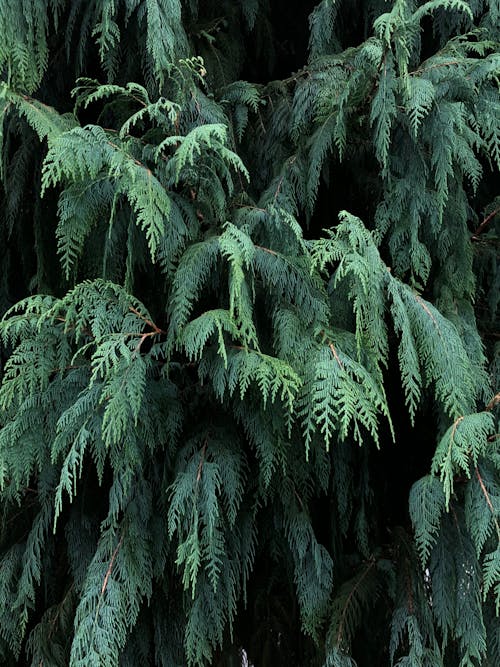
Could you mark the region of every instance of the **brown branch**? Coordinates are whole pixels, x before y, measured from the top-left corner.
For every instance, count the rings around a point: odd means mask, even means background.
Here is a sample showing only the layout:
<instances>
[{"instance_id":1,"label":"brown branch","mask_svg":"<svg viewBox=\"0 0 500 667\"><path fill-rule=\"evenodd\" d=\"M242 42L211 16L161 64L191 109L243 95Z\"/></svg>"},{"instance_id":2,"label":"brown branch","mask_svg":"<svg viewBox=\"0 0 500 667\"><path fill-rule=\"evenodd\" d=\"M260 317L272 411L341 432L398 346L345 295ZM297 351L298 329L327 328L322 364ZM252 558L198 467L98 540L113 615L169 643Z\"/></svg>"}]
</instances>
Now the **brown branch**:
<instances>
[{"instance_id":1,"label":"brown branch","mask_svg":"<svg viewBox=\"0 0 500 667\"><path fill-rule=\"evenodd\" d=\"M156 334L163 334L167 333L157 326L154 322L143 315L133 306L129 306L129 310L151 327L154 331L149 334L150 336L153 332Z\"/></svg>"},{"instance_id":2,"label":"brown branch","mask_svg":"<svg viewBox=\"0 0 500 667\"><path fill-rule=\"evenodd\" d=\"M279 194L281 190L282 185L284 178L284 174L283 174L280 179L274 195L273 202L275 203Z\"/></svg>"},{"instance_id":3,"label":"brown branch","mask_svg":"<svg viewBox=\"0 0 500 667\"><path fill-rule=\"evenodd\" d=\"M102 586L100 594L100 598L102 598L107 586L109 578L111 574L116 557L119 550L122 544L123 540L123 533L112 555Z\"/></svg>"},{"instance_id":4,"label":"brown branch","mask_svg":"<svg viewBox=\"0 0 500 667\"><path fill-rule=\"evenodd\" d=\"M47 109L54 111L56 111L55 108L40 101L34 98L21 93L17 93L23 100L31 106L33 106L37 111L39 110L36 105L35 102L41 106Z\"/></svg>"},{"instance_id":5,"label":"brown branch","mask_svg":"<svg viewBox=\"0 0 500 667\"><path fill-rule=\"evenodd\" d=\"M208 439L206 439L202 448L201 452L200 461L198 467L196 480L197 484L198 484L201 478L204 463L206 451L208 443Z\"/></svg>"},{"instance_id":6,"label":"brown branch","mask_svg":"<svg viewBox=\"0 0 500 667\"><path fill-rule=\"evenodd\" d=\"M426 305L421 297L417 294L414 294L415 298L417 302L421 307L429 316L433 322L437 330L440 337L441 337L441 331L439 327L438 323L430 310Z\"/></svg>"},{"instance_id":7,"label":"brown branch","mask_svg":"<svg viewBox=\"0 0 500 667\"><path fill-rule=\"evenodd\" d=\"M24 503L22 509L17 512L10 517L6 522L6 526L16 521L18 517L24 515L22 514L28 509L38 504L38 500L36 498L32 498L34 499L26 503ZM11 482L9 481L6 483L8 484Z\"/></svg>"},{"instance_id":8,"label":"brown branch","mask_svg":"<svg viewBox=\"0 0 500 667\"><path fill-rule=\"evenodd\" d=\"M343 368L343 363L339 357L334 346L332 342L328 342L330 343L328 345L335 359L340 367Z\"/></svg>"},{"instance_id":9,"label":"brown branch","mask_svg":"<svg viewBox=\"0 0 500 667\"><path fill-rule=\"evenodd\" d=\"M261 212L265 213L269 212L266 209L255 206L240 204L236 204L236 207L241 209L242 208L243 208L260 211Z\"/></svg>"},{"instance_id":10,"label":"brown branch","mask_svg":"<svg viewBox=\"0 0 500 667\"><path fill-rule=\"evenodd\" d=\"M145 146L151 146L151 144L141 138L128 133L122 138L129 138ZM118 135L120 131L116 129L107 127L101 128L107 132ZM159 156L163 161L168 161L170 157L160 152ZM140 163L135 161L142 166L145 166Z\"/></svg>"},{"instance_id":11,"label":"brown branch","mask_svg":"<svg viewBox=\"0 0 500 667\"><path fill-rule=\"evenodd\" d=\"M489 411L493 410L494 407L500 403L500 392L495 395L487 405L485 408L485 411Z\"/></svg>"},{"instance_id":12,"label":"brown branch","mask_svg":"<svg viewBox=\"0 0 500 667\"><path fill-rule=\"evenodd\" d=\"M279 253L271 249L255 244L254 243L254 247L258 249L268 253L274 256L278 256Z\"/></svg>"},{"instance_id":13,"label":"brown branch","mask_svg":"<svg viewBox=\"0 0 500 667\"><path fill-rule=\"evenodd\" d=\"M484 482L480 474L477 465L475 469L475 470L477 478L478 478L481 489L488 505L493 514L495 511L492 503L490 497L484 484Z\"/></svg>"},{"instance_id":14,"label":"brown branch","mask_svg":"<svg viewBox=\"0 0 500 667\"><path fill-rule=\"evenodd\" d=\"M450 436L450 440L453 441L458 425L464 418L465 417L461 416L454 421L452 432Z\"/></svg>"},{"instance_id":15,"label":"brown branch","mask_svg":"<svg viewBox=\"0 0 500 667\"><path fill-rule=\"evenodd\" d=\"M119 541L113 553L106 572L101 589L101 590L97 605L93 624L92 629L92 641L94 635L95 629L97 622L99 613L103 598L104 593L106 589L113 567L117 554L122 544L123 540L123 532Z\"/></svg>"},{"instance_id":16,"label":"brown branch","mask_svg":"<svg viewBox=\"0 0 500 667\"><path fill-rule=\"evenodd\" d=\"M455 65L459 64L463 61L459 60L454 60L448 61L442 63L438 63L433 65L429 65L428 67L422 67L409 73L410 76L413 76L435 69Z\"/></svg>"},{"instance_id":17,"label":"brown branch","mask_svg":"<svg viewBox=\"0 0 500 667\"><path fill-rule=\"evenodd\" d=\"M143 163L125 151L123 148L109 140L106 143L112 147L115 150L124 154L132 161L137 165L146 170L151 177L151 170Z\"/></svg>"},{"instance_id":18,"label":"brown branch","mask_svg":"<svg viewBox=\"0 0 500 667\"><path fill-rule=\"evenodd\" d=\"M302 499L298 493L294 484L292 480L292 489L295 496L303 512L306 512L306 509L304 503Z\"/></svg>"},{"instance_id":19,"label":"brown branch","mask_svg":"<svg viewBox=\"0 0 500 667\"><path fill-rule=\"evenodd\" d=\"M294 73L289 77L283 79L280 81L284 84L295 83L301 78L311 75L311 71L305 68L304 68Z\"/></svg>"},{"instance_id":20,"label":"brown branch","mask_svg":"<svg viewBox=\"0 0 500 667\"><path fill-rule=\"evenodd\" d=\"M57 610L54 616L51 620L50 624L49 639L52 637L54 631L55 625L61 613L63 607L67 599L72 592L74 585L74 581L70 586L65 594L61 603L57 606Z\"/></svg>"},{"instance_id":21,"label":"brown branch","mask_svg":"<svg viewBox=\"0 0 500 667\"><path fill-rule=\"evenodd\" d=\"M456 431L458 427L458 426L464 418L463 416L459 416L454 422L452 430L450 435L449 444L447 452L447 458L449 459L453 445Z\"/></svg>"},{"instance_id":22,"label":"brown branch","mask_svg":"<svg viewBox=\"0 0 500 667\"><path fill-rule=\"evenodd\" d=\"M499 540L500 542L500 525L496 516L495 510L488 492L486 488L483 480L480 474L478 467L476 465L475 469L476 475L478 479L482 492L485 498L487 504L492 514L496 529Z\"/></svg>"},{"instance_id":23,"label":"brown branch","mask_svg":"<svg viewBox=\"0 0 500 667\"><path fill-rule=\"evenodd\" d=\"M474 233L472 238L474 238L478 236L483 232L485 228L491 221L500 211L500 207L498 207L487 216L486 216L477 228Z\"/></svg>"},{"instance_id":24,"label":"brown branch","mask_svg":"<svg viewBox=\"0 0 500 667\"><path fill-rule=\"evenodd\" d=\"M342 640L343 630L345 623L345 619L348 607L355 592L361 583L375 563L375 560L371 560L368 566L350 591L343 609L339 626L336 643L337 647L339 647Z\"/></svg>"},{"instance_id":25,"label":"brown branch","mask_svg":"<svg viewBox=\"0 0 500 667\"><path fill-rule=\"evenodd\" d=\"M51 369L50 373L61 373L65 371L77 369L86 368L87 364L76 365L74 364L72 365L68 365L63 367L59 367Z\"/></svg>"},{"instance_id":26,"label":"brown branch","mask_svg":"<svg viewBox=\"0 0 500 667\"><path fill-rule=\"evenodd\" d=\"M139 98L134 95L129 93L129 96L133 99L144 108L147 108L148 105L143 101Z\"/></svg>"},{"instance_id":27,"label":"brown branch","mask_svg":"<svg viewBox=\"0 0 500 667\"><path fill-rule=\"evenodd\" d=\"M135 348L135 352L139 352L141 347L143 343L147 338L157 334L154 332L149 332L141 335L140 339Z\"/></svg>"},{"instance_id":28,"label":"brown branch","mask_svg":"<svg viewBox=\"0 0 500 667\"><path fill-rule=\"evenodd\" d=\"M72 323L68 323L65 317L60 316L54 317L54 319L65 324L64 333L67 333L72 330L76 330L77 326ZM95 338L95 337L91 330L84 326L81 330L83 334L91 338Z\"/></svg>"},{"instance_id":29,"label":"brown branch","mask_svg":"<svg viewBox=\"0 0 500 667\"><path fill-rule=\"evenodd\" d=\"M321 335L325 338L328 346L339 366L339 367L343 368L344 366L342 361L340 358L332 341L328 340L324 331L321 331Z\"/></svg>"}]
</instances>

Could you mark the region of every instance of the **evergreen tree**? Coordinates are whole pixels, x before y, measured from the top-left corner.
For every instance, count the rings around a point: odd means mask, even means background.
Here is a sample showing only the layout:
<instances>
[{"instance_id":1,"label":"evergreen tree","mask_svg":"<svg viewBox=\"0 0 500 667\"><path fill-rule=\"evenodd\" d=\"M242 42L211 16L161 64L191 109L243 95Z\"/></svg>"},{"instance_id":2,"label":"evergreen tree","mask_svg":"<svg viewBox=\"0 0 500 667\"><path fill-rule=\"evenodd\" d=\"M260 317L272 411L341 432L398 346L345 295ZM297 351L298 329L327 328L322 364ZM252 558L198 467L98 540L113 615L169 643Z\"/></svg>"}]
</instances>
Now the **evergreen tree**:
<instances>
[{"instance_id":1,"label":"evergreen tree","mask_svg":"<svg viewBox=\"0 0 500 667\"><path fill-rule=\"evenodd\" d=\"M323 0L318 3L271 0L0 0L1 273L0 506L0 663L5 666L94 667L252 665L447 667L500 666L500 352L498 318L500 279L498 264L500 136L500 6L497 0Z\"/></svg>"}]
</instances>

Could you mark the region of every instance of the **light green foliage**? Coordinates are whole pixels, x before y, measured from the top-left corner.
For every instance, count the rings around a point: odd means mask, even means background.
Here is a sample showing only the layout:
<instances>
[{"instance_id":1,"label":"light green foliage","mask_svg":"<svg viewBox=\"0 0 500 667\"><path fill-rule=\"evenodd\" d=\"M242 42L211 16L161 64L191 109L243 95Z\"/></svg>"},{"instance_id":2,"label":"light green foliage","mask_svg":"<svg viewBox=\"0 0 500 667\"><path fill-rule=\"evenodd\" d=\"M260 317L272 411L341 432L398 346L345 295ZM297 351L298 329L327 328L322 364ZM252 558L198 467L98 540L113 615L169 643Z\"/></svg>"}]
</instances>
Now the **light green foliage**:
<instances>
[{"instance_id":1,"label":"light green foliage","mask_svg":"<svg viewBox=\"0 0 500 667\"><path fill-rule=\"evenodd\" d=\"M415 530L415 535L420 557L424 565L427 563L431 548L436 539L436 535L439 531L441 515L445 508L445 494L444 496L442 485L436 477L428 476L421 479L413 485L410 493L409 502L410 513Z\"/></svg>"},{"instance_id":2,"label":"light green foliage","mask_svg":"<svg viewBox=\"0 0 500 667\"><path fill-rule=\"evenodd\" d=\"M52 139L57 137L63 132L69 130L77 124L73 117L69 114L60 115L54 108L44 104L23 94L18 93L11 89L3 82L0 89L0 98L6 101L5 113L10 105L15 107L37 134L40 140L46 139L50 143Z\"/></svg>"},{"instance_id":3,"label":"light green foliage","mask_svg":"<svg viewBox=\"0 0 500 667\"><path fill-rule=\"evenodd\" d=\"M497 667L500 663L500 485L498 297L498 171L500 167L499 39L500 10L493 0L320 1L306 14L305 3L276 1L118 0L0 1L0 312L0 664L39 667L187 667L282 664L339 667L384 663L393 667Z\"/></svg>"},{"instance_id":4,"label":"light green foliage","mask_svg":"<svg viewBox=\"0 0 500 667\"><path fill-rule=\"evenodd\" d=\"M451 495L453 491L453 480L455 475L462 473L470 477L471 465L477 466L479 457L487 455L488 437L493 429L494 421L491 414L484 412L477 414L472 414L460 417L450 426L437 446L432 465L432 472L439 475L444 486L446 504L449 505Z\"/></svg>"}]
</instances>

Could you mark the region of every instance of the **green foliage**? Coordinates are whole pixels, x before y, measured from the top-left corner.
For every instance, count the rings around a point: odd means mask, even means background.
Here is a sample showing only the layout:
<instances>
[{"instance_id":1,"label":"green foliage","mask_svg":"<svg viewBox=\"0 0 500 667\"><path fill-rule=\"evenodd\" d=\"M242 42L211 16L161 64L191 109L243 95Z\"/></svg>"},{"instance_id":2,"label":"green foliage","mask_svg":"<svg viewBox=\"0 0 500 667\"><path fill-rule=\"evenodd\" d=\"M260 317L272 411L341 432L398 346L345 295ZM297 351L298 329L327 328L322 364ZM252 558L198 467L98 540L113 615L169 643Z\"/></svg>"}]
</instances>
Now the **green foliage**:
<instances>
[{"instance_id":1,"label":"green foliage","mask_svg":"<svg viewBox=\"0 0 500 667\"><path fill-rule=\"evenodd\" d=\"M439 474L444 488L446 504L448 507L453 489L454 476L462 473L470 477L471 465L477 465L479 457L487 454L488 438L493 429L494 421L491 414L483 412L479 414L472 414L459 417L447 431L437 446L432 465L432 473Z\"/></svg>"},{"instance_id":2,"label":"green foliage","mask_svg":"<svg viewBox=\"0 0 500 667\"><path fill-rule=\"evenodd\" d=\"M4 0L0 4L0 271L0 663L7 666L102 667L290 664L332 667L380 664L402 667L497 667L500 663L500 494L498 270L500 135L499 73L500 13L497 2L452 0L324 1L310 7L278 0L199 2L195 0Z\"/></svg>"}]
</instances>

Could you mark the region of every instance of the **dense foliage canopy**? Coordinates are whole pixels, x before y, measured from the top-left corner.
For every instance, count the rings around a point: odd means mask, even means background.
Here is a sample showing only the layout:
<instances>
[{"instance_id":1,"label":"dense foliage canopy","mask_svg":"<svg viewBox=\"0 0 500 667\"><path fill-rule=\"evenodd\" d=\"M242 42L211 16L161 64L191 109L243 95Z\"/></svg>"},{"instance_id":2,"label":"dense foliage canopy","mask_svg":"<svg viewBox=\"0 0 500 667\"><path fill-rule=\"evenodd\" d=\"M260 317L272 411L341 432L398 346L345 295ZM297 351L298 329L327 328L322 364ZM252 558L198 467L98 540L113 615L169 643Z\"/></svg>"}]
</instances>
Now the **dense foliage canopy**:
<instances>
[{"instance_id":1,"label":"dense foliage canopy","mask_svg":"<svg viewBox=\"0 0 500 667\"><path fill-rule=\"evenodd\" d=\"M500 663L500 492L498 272L500 133L500 5L498 0L323 0L319 3L274 0L0 0L1 275L0 504L0 661L3 666L86 667L285 665L320 667L498 667Z\"/></svg>"}]
</instances>

